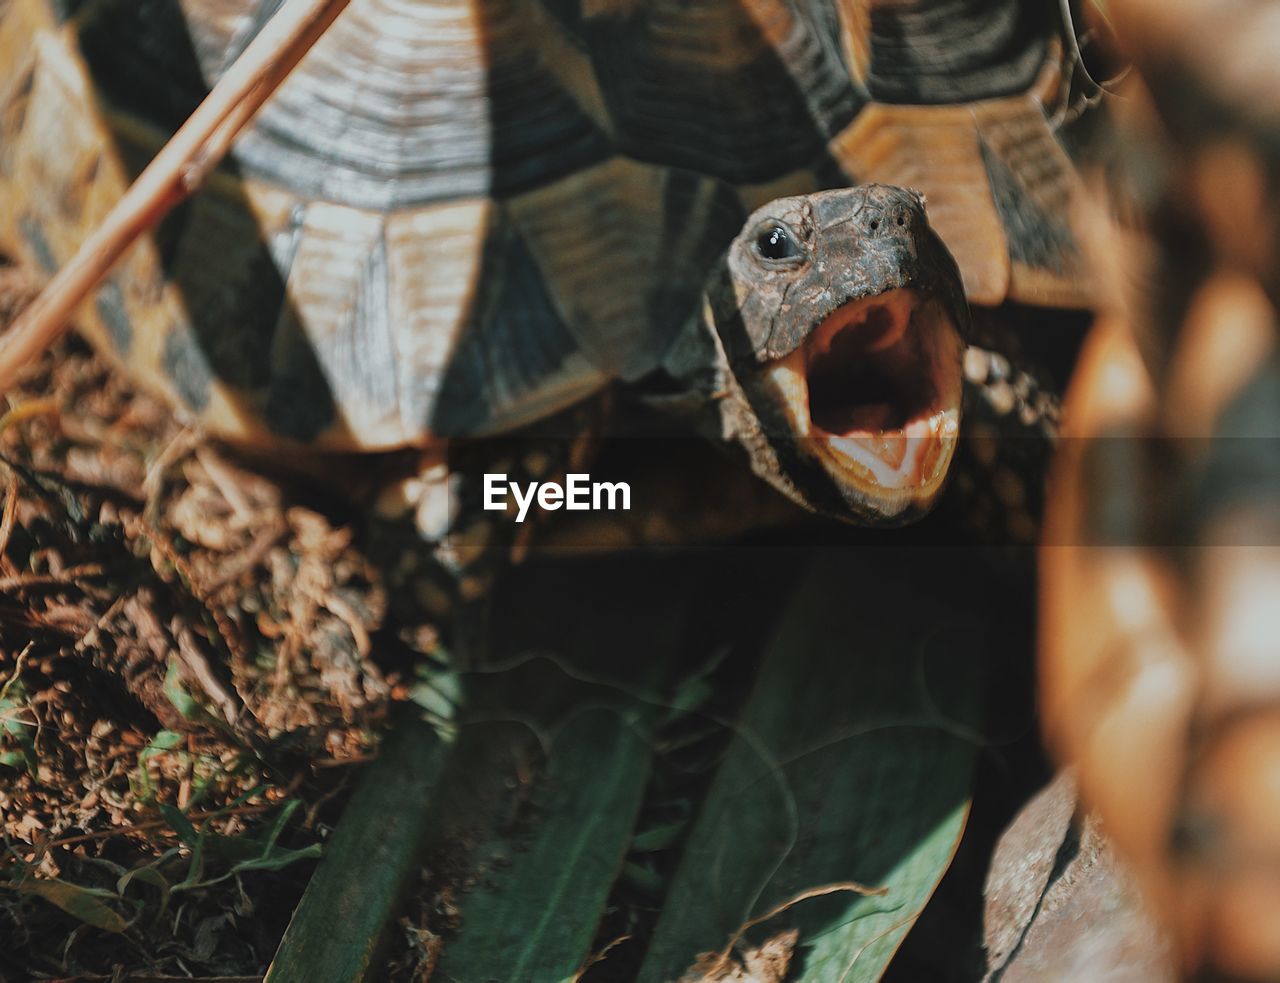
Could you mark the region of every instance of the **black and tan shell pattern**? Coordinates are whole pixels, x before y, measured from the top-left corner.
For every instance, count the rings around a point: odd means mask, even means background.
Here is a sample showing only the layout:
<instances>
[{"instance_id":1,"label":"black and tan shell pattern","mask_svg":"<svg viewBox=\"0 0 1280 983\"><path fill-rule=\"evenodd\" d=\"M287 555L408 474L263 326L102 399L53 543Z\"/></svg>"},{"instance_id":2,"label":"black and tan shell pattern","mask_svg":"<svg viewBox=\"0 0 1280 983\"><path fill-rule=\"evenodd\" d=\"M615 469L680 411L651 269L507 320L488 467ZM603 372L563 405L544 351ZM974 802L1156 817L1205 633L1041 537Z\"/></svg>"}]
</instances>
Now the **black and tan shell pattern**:
<instances>
[{"instance_id":1,"label":"black and tan shell pattern","mask_svg":"<svg viewBox=\"0 0 1280 983\"><path fill-rule=\"evenodd\" d=\"M959 261L971 302L1079 305L1087 299L1074 244L1062 218L1074 178L1049 124L1058 78L1053 5L984 0L354 0L251 127L215 178L130 255L80 318L93 340L210 429L240 440L379 449L507 429L579 400L611 379L637 380L654 367L680 325L696 311L705 274L752 208L774 197L872 180L907 185L926 193L931 220ZM49 269L65 261L143 165L280 5L280 0L0 0L0 244Z\"/></svg>"}]
</instances>

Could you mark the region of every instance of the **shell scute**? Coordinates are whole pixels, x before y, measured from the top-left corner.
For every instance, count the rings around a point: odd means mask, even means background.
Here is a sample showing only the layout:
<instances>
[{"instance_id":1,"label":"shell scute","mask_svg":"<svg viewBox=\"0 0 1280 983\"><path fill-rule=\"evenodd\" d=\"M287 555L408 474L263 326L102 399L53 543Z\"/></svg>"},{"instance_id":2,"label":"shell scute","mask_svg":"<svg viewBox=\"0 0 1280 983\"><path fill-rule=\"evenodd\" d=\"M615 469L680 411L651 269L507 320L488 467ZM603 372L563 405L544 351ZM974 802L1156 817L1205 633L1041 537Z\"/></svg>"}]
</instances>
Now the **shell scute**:
<instances>
[{"instance_id":1,"label":"shell scute","mask_svg":"<svg viewBox=\"0 0 1280 983\"><path fill-rule=\"evenodd\" d=\"M1036 3L995 4L981 0L916 0L912 2L871 3L867 27L870 64L866 84L873 100L891 104L958 104L1012 96L1026 92L1037 79L1048 56L1054 27L1052 5Z\"/></svg>"},{"instance_id":2,"label":"shell scute","mask_svg":"<svg viewBox=\"0 0 1280 983\"><path fill-rule=\"evenodd\" d=\"M488 198L476 198L390 213L387 217L385 231L389 284L390 319L396 344L400 423L406 436L427 430L450 431L441 418L431 422L437 406L449 402L441 394L447 364L468 324L485 270L482 262L493 219L494 204Z\"/></svg>"},{"instance_id":3,"label":"shell scute","mask_svg":"<svg viewBox=\"0 0 1280 983\"><path fill-rule=\"evenodd\" d=\"M925 193L930 222L958 261L969 300L982 304L998 304L1008 295L1009 261L1003 228L991 194L972 115L965 106L892 106L874 103L832 141L831 153L856 180L903 184Z\"/></svg>"},{"instance_id":4,"label":"shell scute","mask_svg":"<svg viewBox=\"0 0 1280 983\"><path fill-rule=\"evenodd\" d=\"M548 291L548 284L517 224L505 210L496 215L485 241L478 281L480 286L464 330L460 331L447 361L441 364L439 389L429 411L430 431L443 436L484 434L526 423L576 402L602 386L609 378L587 360Z\"/></svg>"},{"instance_id":5,"label":"shell scute","mask_svg":"<svg viewBox=\"0 0 1280 983\"><path fill-rule=\"evenodd\" d=\"M685 317L695 312L708 267L736 232L744 217L717 181L697 174L646 165L621 157L509 201L507 207L545 277L553 300L587 359L605 374L633 380L654 368ZM682 316L656 324L651 315L657 292L684 297Z\"/></svg>"},{"instance_id":6,"label":"shell scute","mask_svg":"<svg viewBox=\"0 0 1280 983\"><path fill-rule=\"evenodd\" d=\"M762 182L808 164L820 154L827 139L850 121L866 100L843 61L834 30L835 12L824 3L794 4L779 0L711 0L691 6L678 0L654 0L629 10L607 9L596 14L588 24L593 61L615 123L621 150L637 159L687 168L735 182Z\"/></svg>"},{"instance_id":7,"label":"shell scute","mask_svg":"<svg viewBox=\"0 0 1280 983\"><path fill-rule=\"evenodd\" d=\"M394 210L461 198L513 194L606 158L613 151L594 78L573 65L572 47L546 29L552 20L531 0L402 3L394 0L357 0L327 33L269 103L237 148L236 156L247 172L325 200L376 210Z\"/></svg>"},{"instance_id":8,"label":"shell scute","mask_svg":"<svg viewBox=\"0 0 1280 983\"><path fill-rule=\"evenodd\" d=\"M1047 126L1043 111L1036 99L1026 96L974 106L974 116L980 135L980 145L993 198L1008 245L1010 260L1010 296L1022 302L1051 306L1084 307L1091 301L1084 261L1069 225L1079 185L1071 163Z\"/></svg>"}]
</instances>

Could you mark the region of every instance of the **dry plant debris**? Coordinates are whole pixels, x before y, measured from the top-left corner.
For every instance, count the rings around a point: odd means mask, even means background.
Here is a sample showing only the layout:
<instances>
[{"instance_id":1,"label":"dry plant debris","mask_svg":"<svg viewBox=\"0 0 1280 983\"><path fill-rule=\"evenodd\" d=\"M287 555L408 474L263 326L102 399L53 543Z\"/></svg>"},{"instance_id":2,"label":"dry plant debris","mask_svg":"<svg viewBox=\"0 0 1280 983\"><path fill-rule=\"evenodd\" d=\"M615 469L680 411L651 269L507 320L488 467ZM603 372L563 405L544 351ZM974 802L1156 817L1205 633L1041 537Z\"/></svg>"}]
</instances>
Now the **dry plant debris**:
<instances>
[{"instance_id":1,"label":"dry plant debris","mask_svg":"<svg viewBox=\"0 0 1280 983\"><path fill-rule=\"evenodd\" d=\"M799 933L795 928L770 937L757 947L748 947L742 951L739 958L725 958L723 954L707 954L681 979L680 983L781 983L786 977Z\"/></svg>"},{"instance_id":2,"label":"dry plant debris","mask_svg":"<svg viewBox=\"0 0 1280 983\"><path fill-rule=\"evenodd\" d=\"M182 428L165 405L128 387L121 375L72 337L27 369L0 407L0 867L0 934L15 940L0 957L0 979L130 969L172 974L261 972L312 865L299 863L293 876L268 879L263 874L315 856L352 769L339 766L367 759L391 702L408 694L400 668L375 661L373 640L388 629L386 594L376 567L360 550L354 530L297 501L282 483L240 467L233 455ZM0 265L0 315L10 317L34 291L22 272ZM419 624L406 631L430 647L431 629Z\"/></svg>"}]
</instances>

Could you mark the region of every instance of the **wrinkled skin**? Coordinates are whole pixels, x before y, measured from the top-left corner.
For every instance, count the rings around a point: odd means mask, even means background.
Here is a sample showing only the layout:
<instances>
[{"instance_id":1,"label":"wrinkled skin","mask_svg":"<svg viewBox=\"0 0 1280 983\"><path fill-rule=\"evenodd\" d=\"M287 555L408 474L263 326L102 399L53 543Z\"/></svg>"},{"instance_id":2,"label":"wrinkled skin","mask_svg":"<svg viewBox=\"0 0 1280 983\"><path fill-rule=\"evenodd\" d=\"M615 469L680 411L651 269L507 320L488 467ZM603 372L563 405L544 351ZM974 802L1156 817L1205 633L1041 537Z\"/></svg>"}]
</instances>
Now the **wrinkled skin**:
<instances>
[{"instance_id":1,"label":"wrinkled skin","mask_svg":"<svg viewBox=\"0 0 1280 983\"><path fill-rule=\"evenodd\" d=\"M922 197L913 191L879 184L778 199L752 214L710 278L703 320L689 327L667 358L667 370L717 406L720 435L743 445L756 473L802 505L819 512L866 524L899 524L920 516L936 501L946 477L958 431L962 380L961 363L969 318L957 265L928 222Z\"/></svg>"},{"instance_id":2,"label":"wrinkled skin","mask_svg":"<svg viewBox=\"0 0 1280 983\"><path fill-rule=\"evenodd\" d=\"M732 365L754 360L758 365L793 352L828 314L849 301L875 296L895 288L912 287L939 298L963 330L968 327L967 307L956 262L928 223L923 198L914 191L886 185L865 186L779 199L760 208L747 219L742 232L732 243L710 291L718 330ZM760 233L780 223L796 234L797 260L771 260L761 257L755 245Z\"/></svg>"}]
</instances>

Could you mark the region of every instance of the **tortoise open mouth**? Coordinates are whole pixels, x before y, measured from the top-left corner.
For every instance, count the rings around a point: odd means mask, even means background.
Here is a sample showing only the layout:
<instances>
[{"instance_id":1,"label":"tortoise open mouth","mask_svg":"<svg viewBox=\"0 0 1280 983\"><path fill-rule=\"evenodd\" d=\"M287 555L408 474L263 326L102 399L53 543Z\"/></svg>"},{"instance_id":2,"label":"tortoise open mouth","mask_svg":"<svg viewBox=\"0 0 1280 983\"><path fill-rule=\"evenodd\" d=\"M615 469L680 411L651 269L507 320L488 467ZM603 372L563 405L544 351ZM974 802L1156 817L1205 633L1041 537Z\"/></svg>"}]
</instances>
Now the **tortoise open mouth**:
<instances>
[{"instance_id":1,"label":"tortoise open mouth","mask_svg":"<svg viewBox=\"0 0 1280 983\"><path fill-rule=\"evenodd\" d=\"M837 484L849 504L871 519L903 519L928 507L940 491L956 446L962 391L962 339L941 301L913 289L902 288L845 303L824 318L799 348L766 370L779 390L792 431Z\"/></svg>"}]
</instances>

